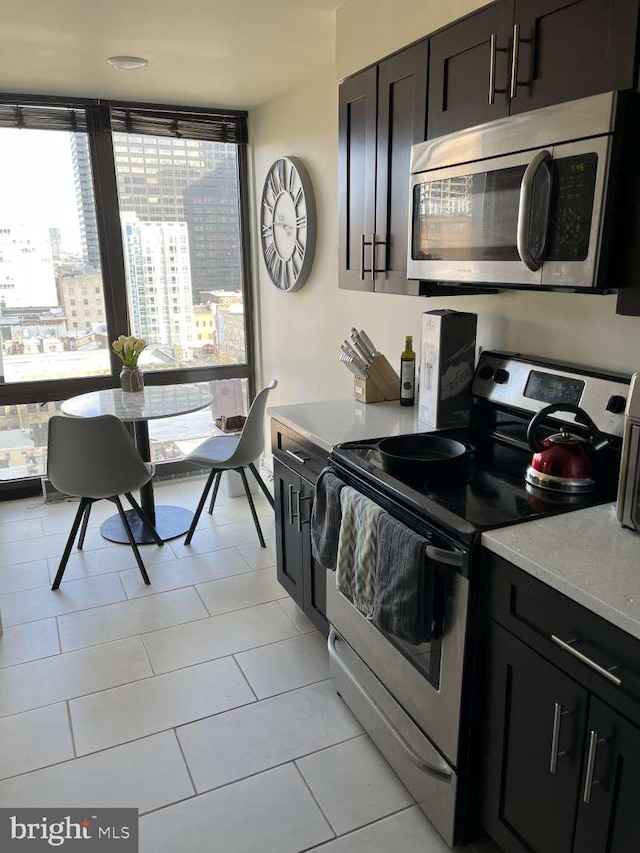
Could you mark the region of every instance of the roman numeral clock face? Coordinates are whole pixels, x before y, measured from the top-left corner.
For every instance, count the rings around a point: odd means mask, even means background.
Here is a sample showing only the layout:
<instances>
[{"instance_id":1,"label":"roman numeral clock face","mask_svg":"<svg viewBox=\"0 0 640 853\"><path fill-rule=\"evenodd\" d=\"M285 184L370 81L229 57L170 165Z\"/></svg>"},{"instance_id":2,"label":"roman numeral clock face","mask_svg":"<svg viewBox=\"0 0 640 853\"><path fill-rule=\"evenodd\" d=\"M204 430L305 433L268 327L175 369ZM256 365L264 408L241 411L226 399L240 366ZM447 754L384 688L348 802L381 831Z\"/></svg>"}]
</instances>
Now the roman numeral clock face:
<instances>
[{"instance_id":1,"label":"roman numeral clock face","mask_svg":"<svg viewBox=\"0 0 640 853\"><path fill-rule=\"evenodd\" d=\"M312 185L304 165L296 158L283 157L274 162L267 175L262 195L261 214L261 243L263 256L271 281L280 291L291 292L301 288L306 282L312 266L316 239L316 213Z\"/></svg>"}]
</instances>

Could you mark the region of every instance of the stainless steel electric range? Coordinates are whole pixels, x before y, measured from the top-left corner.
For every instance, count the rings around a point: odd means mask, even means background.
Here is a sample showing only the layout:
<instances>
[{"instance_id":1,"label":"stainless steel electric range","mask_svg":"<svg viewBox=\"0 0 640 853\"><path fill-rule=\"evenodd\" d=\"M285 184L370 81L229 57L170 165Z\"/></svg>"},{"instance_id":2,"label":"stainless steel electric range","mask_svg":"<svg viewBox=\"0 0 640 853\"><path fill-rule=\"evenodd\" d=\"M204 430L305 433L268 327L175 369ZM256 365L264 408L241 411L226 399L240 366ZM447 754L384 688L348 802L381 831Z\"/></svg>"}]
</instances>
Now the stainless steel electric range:
<instances>
[{"instance_id":1,"label":"stainless steel electric range","mask_svg":"<svg viewBox=\"0 0 640 853\"><path fill-rule=\"evenodd\" d=\"M406 474L401 480L386 470L375 440L337 445L328 462L339 477L427 540L429 581L425 586L436 599L440 628L429 642L414 645L383 631L366 618L336 588L332 572L327 574L327 615L330 623L329 648L333 683L448 844L463 842L469 823L470 756L475 720L471 700L477 643L476 630L482 566L480 540L483 531L615 500L629 378L508 353L482 352L474 374L471 422L467 428L438 431L473 448L451 477ZM609 444L594 455L596 489L586 494L560 494L525 484L524 476L532 455L527 439L527 428L534 414L553 403L571 403L585 409ZM558 422L575 433L587 435L571 414L560 411L543 427L542 436L558 431Z\"/></svg>"}]
</instances>

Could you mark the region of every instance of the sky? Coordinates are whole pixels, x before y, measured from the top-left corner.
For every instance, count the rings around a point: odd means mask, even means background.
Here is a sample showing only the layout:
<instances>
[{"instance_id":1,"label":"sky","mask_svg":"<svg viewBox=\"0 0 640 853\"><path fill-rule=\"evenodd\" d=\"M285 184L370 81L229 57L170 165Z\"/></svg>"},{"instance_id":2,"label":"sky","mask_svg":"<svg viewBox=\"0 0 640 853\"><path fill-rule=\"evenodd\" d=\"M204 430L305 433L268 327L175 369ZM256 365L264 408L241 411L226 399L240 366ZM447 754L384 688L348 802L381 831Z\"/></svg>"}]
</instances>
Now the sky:
<instances>
[{"instance_id":1,"label":"sky","mask_svg":"<svg viewBox=\"0 0 640 853\"><path fill-rule=\"evenodd\" d=\"M81 243L72 165L70 133L65 131L52 131L0 128L0 227L8 227L20 223L43 229L48 239L48 228L60 227L63 252L81 253Z\"/></svg>"}]
</instances>

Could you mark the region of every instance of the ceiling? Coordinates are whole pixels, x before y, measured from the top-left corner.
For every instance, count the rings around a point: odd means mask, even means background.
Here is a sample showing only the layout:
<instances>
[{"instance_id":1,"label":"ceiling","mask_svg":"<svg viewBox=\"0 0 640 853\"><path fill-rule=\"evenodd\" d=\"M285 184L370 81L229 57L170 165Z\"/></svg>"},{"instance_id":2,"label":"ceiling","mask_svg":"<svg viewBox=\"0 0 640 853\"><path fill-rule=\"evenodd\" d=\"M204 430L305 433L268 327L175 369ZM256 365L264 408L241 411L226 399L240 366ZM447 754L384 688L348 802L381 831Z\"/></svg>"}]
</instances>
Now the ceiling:
<instances>
[{"instance_id":1,"label":"ceiling","mask_svg":"<svg viewBox=\"0 0 640 853\"><path fill-rule=\"evenodd\" d=\"M8 0L4 3L0 33L0 91L17 93L71 95L190 105L234 107L247 110L271 99L334 62L334 11L344 0L25 0ZM107 66L106 57L124 54L140 55L150 60L147 68L135 71L121 71Z\"/></svg>"}]
</instances>

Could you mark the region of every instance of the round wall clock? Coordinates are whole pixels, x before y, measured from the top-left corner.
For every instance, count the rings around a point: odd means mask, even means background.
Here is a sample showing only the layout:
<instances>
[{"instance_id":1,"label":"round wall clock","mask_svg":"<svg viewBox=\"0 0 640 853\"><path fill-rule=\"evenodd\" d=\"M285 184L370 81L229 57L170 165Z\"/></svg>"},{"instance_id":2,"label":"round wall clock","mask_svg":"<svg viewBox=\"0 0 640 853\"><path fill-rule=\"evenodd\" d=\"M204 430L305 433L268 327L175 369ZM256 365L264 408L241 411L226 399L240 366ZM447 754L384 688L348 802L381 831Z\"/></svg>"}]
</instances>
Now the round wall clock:
<instances>
[{"instance_id":1,"label":"round wall clock","mask_svg":"<svg viewBox=\"0 0 640 853\"><path fill-rule=\"evenodd\" d=\"M291 292L299 289L306 283L313 262L316 240L316 209L312 185L307 170L301 161L292 157L282 157L274 162L267 175L263 190L260 216L262 253L271 281L282 292Z\"/></svg>"}]
</instances>

